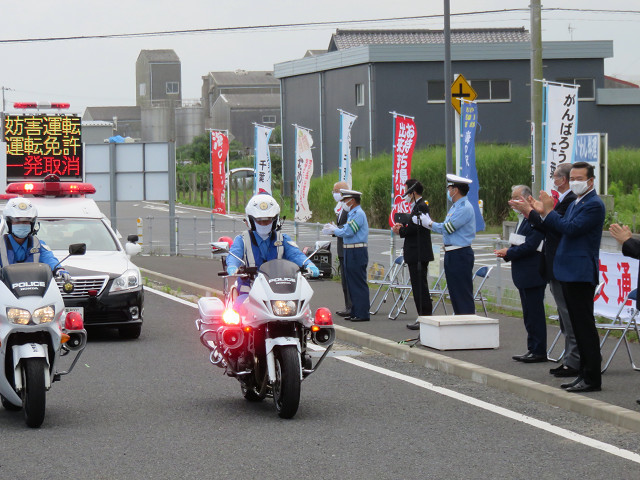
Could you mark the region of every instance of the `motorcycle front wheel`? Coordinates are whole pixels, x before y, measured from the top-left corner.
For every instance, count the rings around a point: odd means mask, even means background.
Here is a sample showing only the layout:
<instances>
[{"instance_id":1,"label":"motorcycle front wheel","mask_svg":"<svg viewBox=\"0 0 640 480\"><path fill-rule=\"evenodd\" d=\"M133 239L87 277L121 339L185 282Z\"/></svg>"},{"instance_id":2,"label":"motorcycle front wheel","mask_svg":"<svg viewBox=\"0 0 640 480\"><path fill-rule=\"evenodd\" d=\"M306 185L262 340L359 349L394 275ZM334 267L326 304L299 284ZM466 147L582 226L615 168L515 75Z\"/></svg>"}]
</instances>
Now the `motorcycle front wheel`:
<instances>
[{"instance_id":1,"label":"motorcycle front wheel","mask_svg":"<svg viewBox=\"0 0 640 480\"><path fill-rule=\"evenodd\" d=\"M276 379L273 385L273 396L276 409L280 418L292 418L296 413L299 406L301 388L300 367L300 358L296 347L291 345L278 347L275 351L275 361Z\"/></svg>"},{"instance_id":2,"label":"motorcycle front wheel","mask_svg":"<svg viewBox=\"0 0 640 480\"><path fill-rule=\"evenodd\" d=\"M27 426L34 428L38 428L42 425L45 415L46 396L45 383L45 369L47 368L46 361L42 358L30 358L22 361L23 388L21 394L25 419Z\"/></svg>"}]
</instances>

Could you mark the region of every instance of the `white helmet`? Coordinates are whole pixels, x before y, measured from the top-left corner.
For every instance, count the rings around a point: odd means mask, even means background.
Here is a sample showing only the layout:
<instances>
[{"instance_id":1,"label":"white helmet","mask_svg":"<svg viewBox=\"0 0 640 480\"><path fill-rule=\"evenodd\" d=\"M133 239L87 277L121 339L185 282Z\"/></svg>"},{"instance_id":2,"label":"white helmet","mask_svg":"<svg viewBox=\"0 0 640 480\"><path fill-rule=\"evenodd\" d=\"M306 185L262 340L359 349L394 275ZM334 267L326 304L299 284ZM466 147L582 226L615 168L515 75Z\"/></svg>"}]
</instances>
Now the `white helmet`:
<instances>
[{"instance_id":1,"label":"white helmet","mask_svg":"<svg viewBox=\"0 0 640 480\"><path fill-rule=\"evenodd\" d=\"M18 221L29 221L31 225L31 234L34 233L36 221L38 216L36 207L31 203L29 199L21 197L15 197L8 201L3 210L3 215L7 224L9 233L12 234L12 223Z\"/></svg>"},{"instance_id":2,"label":"white helmet","mask_svg":"<svg viewBox=\"0 0 640 480\"><path fill-rule=\"evenodd\" d=\"M265 194L257 194L250 199L245 209L246 216L245 217L247 224L253 232L256 230L255 220L260 219L268 219L272 220L272 231L276 229L277 222L279 217L280 209L279 205L272 196Z\"/></svg>"}]
</instances>

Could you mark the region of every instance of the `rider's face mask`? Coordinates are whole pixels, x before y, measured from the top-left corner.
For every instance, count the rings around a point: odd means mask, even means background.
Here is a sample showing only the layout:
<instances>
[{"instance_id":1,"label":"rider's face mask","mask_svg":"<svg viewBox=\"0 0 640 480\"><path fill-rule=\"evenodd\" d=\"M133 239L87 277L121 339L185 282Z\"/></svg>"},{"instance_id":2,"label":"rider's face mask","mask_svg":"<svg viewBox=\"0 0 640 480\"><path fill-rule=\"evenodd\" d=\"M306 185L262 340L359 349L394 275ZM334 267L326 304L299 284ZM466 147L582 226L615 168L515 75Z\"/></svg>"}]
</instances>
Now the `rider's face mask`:
<instances>
[{"instance_id":1,"label":"rider's face mask","mask_svg":"<svg viewBox=\"0 0 640 480\"><path fill-rule=\"evenodd\" d=\"M271 219L264 225L263 225L258 221L255 222L256 232L263 240L266 240L270 234L272 229L272 221Z\"/></svg>"},{"instance_id":2,"label":"rider's face mask","mask_svg":"<svg viewBox=\"0 0 640 480\"><path fill-rule=\"evenodd\" d=\"M16 224L12 225L12 231L13 235L19 238L26 238L29 234L31 231L31 225L29 224Z\"/></svg>"}]
</instances>

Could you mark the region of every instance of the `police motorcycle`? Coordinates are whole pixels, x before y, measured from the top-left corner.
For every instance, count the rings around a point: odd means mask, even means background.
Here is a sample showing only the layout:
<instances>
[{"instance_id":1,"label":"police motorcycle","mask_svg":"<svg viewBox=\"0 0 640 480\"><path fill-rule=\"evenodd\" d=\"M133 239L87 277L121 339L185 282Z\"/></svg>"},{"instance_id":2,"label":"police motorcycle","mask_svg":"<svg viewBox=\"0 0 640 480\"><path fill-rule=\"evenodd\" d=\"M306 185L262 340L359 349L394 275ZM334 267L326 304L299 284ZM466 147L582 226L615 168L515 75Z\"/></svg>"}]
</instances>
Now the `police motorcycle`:
<instances>
[{"instance_id":1,"label":"police motorcycle","mask_svg":"<svg viewBox=\"0 0 640 480\"><path fill-rule=\"evenodd\" d=\"M218 274L224 277L224 300L214 297L203 297L198 301L199 317L195 323L200 335L201 342L210 352L209 359L212 364L223 369L228 376L236 378L240 383L243 396L249 401L258 402L267 397L273 398L278 415L282 418L292 418L298 410L302 381L315 372L331 349L336 338L330 310L324 307L319 308L312 314L310 303L313 293L303 268L288 260L276 259L265 262L259 267L248 267L244 261L230 252L228 242L213 242L212 249L214 255L231 255L243 263L236 275ZM309 341L326 349L314 366L307 352L307 345ZM248 294L243 292L243 282L235 279L251 282ZM307 260L317 252L313 251Z\"/></svg>"},{"instance_id":2,"label":"police motorcycle","mask_svg":"<svg viewBox=\"0 0 640 480\"><path fill-rule=\"evenodd\" d=\"M65 315L65 307L61 293L49 265L41 263L16 263L3 267L0 271L0 328L0 399L4 409L17 411L22 409L27 426L34 428L40 427L45 418L46 393L54 382L59 380L73 369L86 345L87 336L82 317L78 312L70 312ZM87 246L82 243L69 245L69 254L63 261L71 255L84 255ZM73 284L68 281L63 284L64 291L69 293L73 291ZM60 357L73 354L63 362Z\"/></svg>"}]
</instances>

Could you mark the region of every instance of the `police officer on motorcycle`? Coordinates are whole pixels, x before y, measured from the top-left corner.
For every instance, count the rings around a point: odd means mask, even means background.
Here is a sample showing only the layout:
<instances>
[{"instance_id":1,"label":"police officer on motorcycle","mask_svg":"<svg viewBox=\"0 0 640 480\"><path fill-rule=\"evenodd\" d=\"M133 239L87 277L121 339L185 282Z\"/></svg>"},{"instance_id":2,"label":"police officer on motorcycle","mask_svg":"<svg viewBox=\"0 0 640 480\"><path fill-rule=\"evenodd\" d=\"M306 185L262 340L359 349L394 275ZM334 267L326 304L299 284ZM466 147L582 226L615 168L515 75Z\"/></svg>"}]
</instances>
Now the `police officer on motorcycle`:
<instances>
[{"instance_id":1,"label":"police officer on motorcycle","mask_svg":"<svg viewBox=\"0 0 640 480\"><path fill-rule=\"evenodd\" d=\"M250 199L245 209L245 221L249 229L236 237L230 249L231 254L226 258L227 268L227 274L235 275L242 263L238 258L243 259L247 267L259 267L266 261L283 258L291 261L300 266L305 266L314 278L320 275L319 269L303 254L295 243L288 235L281 232L278 224L280 209L279 205L271 195L260 193Z\"/></svg>"},{"instance_id":2,"label":"police officer on motorcycle","mask_svg":"<svg viewBox=\"0 0 640 480\"><path fill-rule=\"evenodd\" d=\"M36 236L37 209L27 198L17 197L9 200L2 212L7 225L8 233L4 235L0 247L0 261L2 266L23 262L44 263L50 266L54 274L63 278L64 282L69 282L71 278L70 274L59 266L59 262L47 245Z\"/></svg>"}]
</instances>

